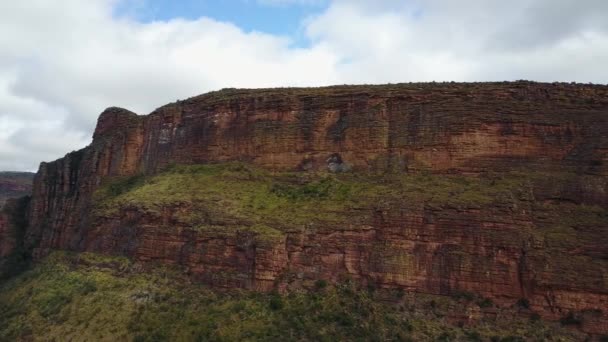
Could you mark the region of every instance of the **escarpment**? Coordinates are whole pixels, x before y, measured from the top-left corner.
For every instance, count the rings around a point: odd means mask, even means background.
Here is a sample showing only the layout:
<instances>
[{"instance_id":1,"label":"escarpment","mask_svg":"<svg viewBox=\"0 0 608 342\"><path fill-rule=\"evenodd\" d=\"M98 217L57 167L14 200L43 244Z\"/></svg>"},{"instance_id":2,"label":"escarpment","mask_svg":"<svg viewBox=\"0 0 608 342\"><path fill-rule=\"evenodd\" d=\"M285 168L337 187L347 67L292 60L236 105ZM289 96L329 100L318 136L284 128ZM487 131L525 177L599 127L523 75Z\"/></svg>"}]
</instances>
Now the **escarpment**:
<instances>
[{"instance_id":1,"label":"escarpment","mask_svg":"<svg viewBox=\"0 0 608 342\"><path fill-rule=\"evenodd\" d=\"M548 318L576 317L582 329L596 334L608 332L608 145L608 86L508 82L463 84L416 84L218 91L163 106L145 117L114 107L101 114L91 145L54 162L42 163L35 180L23 245L37 259L54 250L88 251L185 266L193 279L220 287L236 287L268 291L312 286L319 278L333 283L348 278L371 286L442 295L473 293L505 306L517 303Z\"/></svg>"}]
</instances>

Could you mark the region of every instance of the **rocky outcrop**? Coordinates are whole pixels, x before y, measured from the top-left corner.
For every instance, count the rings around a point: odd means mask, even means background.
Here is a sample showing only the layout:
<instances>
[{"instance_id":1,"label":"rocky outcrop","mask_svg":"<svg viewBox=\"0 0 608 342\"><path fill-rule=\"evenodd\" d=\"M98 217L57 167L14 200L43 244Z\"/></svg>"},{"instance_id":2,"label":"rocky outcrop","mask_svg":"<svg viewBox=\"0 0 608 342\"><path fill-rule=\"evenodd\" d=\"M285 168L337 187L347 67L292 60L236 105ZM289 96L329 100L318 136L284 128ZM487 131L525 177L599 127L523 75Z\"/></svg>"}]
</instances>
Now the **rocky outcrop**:
<instances>
[{"instance_id":1,"label":"rocky outcrop","mask_svg":"<svg viewBox=\"0 0 608 342\"><path fill-rule=\"evenodd\" d=\"M10 199L0 211L0 280L11 276L17 273L21 270L29 263L31 255L24 245L24 238L27 225L27 210L30 198L28 197L23 197L18 199Z\"/></svg>"},{"instance_id":2,"label":"rocky outcrop","mask_svg":"<svg viewBox=\"0 0 608 342\"><path fill-rule=\"evenodd\" d=\"M23 235L25 230L25 224L26 214L25 209L29 200L28 194L31 194L34 174L26 172L0 172L0 279L12 275L15 270L24 265Z\"/></svg>"},{"instance_id":3,"label":"rocky outcrop","mask_svg":"<svg viewBox=\"0 0 608 342\"><path fill-rule=\"evenodd\" d=\"M335 281L346 277L377 286L437 294L475 293L506 305L520 301L544 316L557 319L570 313L585 316L583 329L596 333L608 332L608 301L606 229L608 220L600 215L599 221L573 225L583 237L574 244L546 245L551 241L536 234L557 224L549 217L557 212L543 209L542 203L557 203L578 216L578 206L607 208L608 144L608 86L518 82L512 83L436 84L337 87L306 89L228 90L206 94L159 108L146 117L113 107L101 114L91 146L52 163L42 163L35 180L25 244L39 258L54 248L127 255L142 261L156 261L187 266L194 278L217 286L240 287L264 290L309 285L317 279ZM170 218L181 207L166 208L166 214L155 216L135 208L124 208L119 217L92 217L93 193L105 181L139 174L152 175L171 164L202 164L228 161L243 161L277 172L286 170L344 172L465 174L474 177L487 173L500 174L511 170L530 169L570 175L564 182L550 179L531 184L525 205L468 207L433 206L423 203L381 203L363 210L365 219L360 223L348 222L309 230L287 230L279 240L259 242L251 232L224 234L197 231Z\"/></svg>"}]
</instances>

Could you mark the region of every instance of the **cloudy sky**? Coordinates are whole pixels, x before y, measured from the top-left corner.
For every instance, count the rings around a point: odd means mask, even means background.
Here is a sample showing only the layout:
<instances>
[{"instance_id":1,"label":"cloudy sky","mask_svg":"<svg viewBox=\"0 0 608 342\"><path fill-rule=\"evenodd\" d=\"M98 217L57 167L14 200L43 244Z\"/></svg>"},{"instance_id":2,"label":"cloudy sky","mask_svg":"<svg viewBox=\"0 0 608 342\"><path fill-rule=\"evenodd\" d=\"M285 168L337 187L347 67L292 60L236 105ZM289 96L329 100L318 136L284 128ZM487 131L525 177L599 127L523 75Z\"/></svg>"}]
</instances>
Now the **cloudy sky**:
<instances>
[{"instance_id":1,"label":"cloudy sky","mask_svg":"<svg viewBox=\"0 0 608 342\"><path fill-rule=\"evenodd\" d=\"M40 162L53 160L88 144L98 115L107 106L122 106L143 115L166 103L225 87L312 86L351 83L375 83L421 81L495 81L524 79L608 83L608 1L604 0L224 0L20 0L0 2L0 170L35 170Z\"/></svg>"}]
</instances>

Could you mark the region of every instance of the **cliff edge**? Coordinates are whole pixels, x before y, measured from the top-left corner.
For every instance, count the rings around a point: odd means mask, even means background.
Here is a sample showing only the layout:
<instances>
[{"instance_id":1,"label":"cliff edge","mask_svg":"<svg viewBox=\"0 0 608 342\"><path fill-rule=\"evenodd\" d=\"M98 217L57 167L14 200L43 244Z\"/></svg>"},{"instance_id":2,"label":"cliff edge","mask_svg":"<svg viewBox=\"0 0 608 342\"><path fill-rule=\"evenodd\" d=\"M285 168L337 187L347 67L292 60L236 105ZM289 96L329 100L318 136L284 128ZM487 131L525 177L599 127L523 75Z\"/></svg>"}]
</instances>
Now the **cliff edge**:
<instances>
[{"instance_id":1,"label":"cliff edge","mask_svg":"<svg viewBox=\"0 0 608 342\"><path fill-rule=\"evenodd\" d=\"M192 279L220 287L287 291L291 288L309 287L320 279L333 283L347 278L370 286L441 295L473 293L501 305L519 304L550 319L574 317L583 330L600 334L608 331L608 263L608 86L506 82L502 83L447 83L246 90L228 89L172 103L142 117L121 108L109 108L101 114L91 145L51 163L42 163L35 179L22 246L38 259L55 250L86 251L130 257L135 260L185 266Z\"/></svg>"}]
</instances>

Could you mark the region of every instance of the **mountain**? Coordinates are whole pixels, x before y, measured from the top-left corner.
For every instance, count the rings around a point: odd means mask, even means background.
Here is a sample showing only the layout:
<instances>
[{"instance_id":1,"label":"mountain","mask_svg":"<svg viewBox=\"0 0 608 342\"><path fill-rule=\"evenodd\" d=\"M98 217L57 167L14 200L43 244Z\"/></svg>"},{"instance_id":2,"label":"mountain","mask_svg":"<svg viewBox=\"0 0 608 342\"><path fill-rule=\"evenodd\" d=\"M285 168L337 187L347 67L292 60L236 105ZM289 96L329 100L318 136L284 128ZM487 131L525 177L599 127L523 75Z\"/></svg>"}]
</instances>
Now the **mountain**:
<instances>
[{"instance_id":1,"label":"mountain","mask_svg":"<svg viewBox=\"0 0 608 342\"><path fill-rule=\"evenodd\" d=\"M8 199L12 198L16 198L28 195L31 193L34 174L26 172L0 172L0 209L5 204Z\"/></svg>"},{"instance_id":2,"label":"mountain","mask_svg":"<svg viewBox=\"0 0 608 342\"><path fill-rule=\"evenodd\" d=\"M1 246L0 255L34 259L34 269L14 278L1 291L16 299L19 281L48 281L45 265L62 253L81 253L64 262L71 277L88 280L86 264L78 255L101 255L127 258L130 270L167 267L185 277L184 284L203 284L208 288L225 291L252 290L271 301L329 286L326 291L337 291L349 283L381 303L390 292L447 302L445 310L432 319L452 321L456 335L469 333L468 324L478 333L489 320L497 330L497 321L515 322L521 315L574 327L592 337L608 333L608 167L608 86L558 83L519 82L491 83L440 83L245 90L225 89L163 106L145 117L119 108L109 108L100 115L91 145L51 163L42 163L36 177L31 200L4 213L0 231L18 238ZM67 291L50 313L67 319L81 293ZM16 322L32 312L18 312L4 320ZM423 310L411 300L412 310L435 311L429 301ZM395 319L414 319L397 311L386 314ZM449 329L443 326L428 338L438 338ZM366 316L356 316L349 324L363 324ZM340 321L332 313L326 319L330 325ZM120 269L103 271L120 279ZM170 330L158 334L175 339ZM326 335L344 339L352 329L341 335ZM320 338L295 334L304 340ZM208 327L217 336L220 328ZM509 338L507 331L496 338Z\"/></svg>"}]
</instances>

